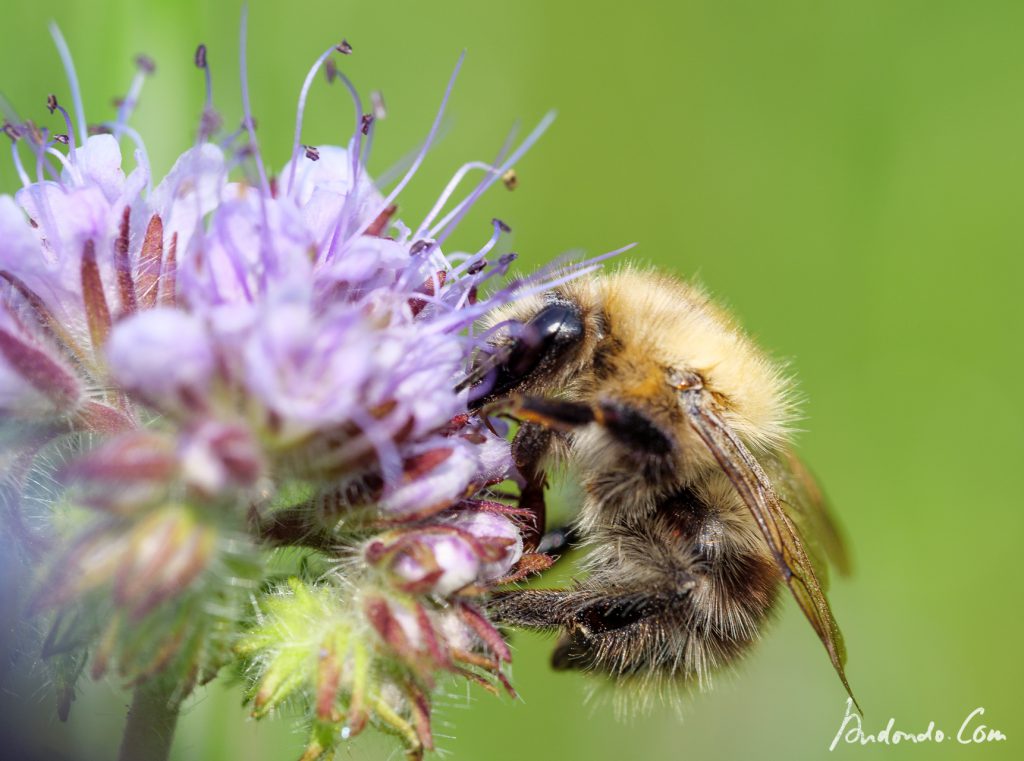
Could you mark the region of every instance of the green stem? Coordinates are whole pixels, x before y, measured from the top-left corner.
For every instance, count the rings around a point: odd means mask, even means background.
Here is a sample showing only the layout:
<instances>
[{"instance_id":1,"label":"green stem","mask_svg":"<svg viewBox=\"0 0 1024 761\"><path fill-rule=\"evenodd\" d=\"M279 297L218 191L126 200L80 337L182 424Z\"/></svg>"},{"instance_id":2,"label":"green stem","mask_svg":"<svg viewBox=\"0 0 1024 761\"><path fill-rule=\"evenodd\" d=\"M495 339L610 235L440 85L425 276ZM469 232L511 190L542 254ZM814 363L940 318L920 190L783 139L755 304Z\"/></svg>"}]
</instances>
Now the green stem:
<instances>
[{"instance_id":1,"label":"green stem","mask_svg":"<svg viewBox=\"0 0 1024 761\"><path fill-rule=\"evenodd\" d=\"M173 699L174 683L158 679L138 685L135 689L128 713L119 756L119 761L168 761L178 715L178 702Z\"/></svg>"}]
</instances>

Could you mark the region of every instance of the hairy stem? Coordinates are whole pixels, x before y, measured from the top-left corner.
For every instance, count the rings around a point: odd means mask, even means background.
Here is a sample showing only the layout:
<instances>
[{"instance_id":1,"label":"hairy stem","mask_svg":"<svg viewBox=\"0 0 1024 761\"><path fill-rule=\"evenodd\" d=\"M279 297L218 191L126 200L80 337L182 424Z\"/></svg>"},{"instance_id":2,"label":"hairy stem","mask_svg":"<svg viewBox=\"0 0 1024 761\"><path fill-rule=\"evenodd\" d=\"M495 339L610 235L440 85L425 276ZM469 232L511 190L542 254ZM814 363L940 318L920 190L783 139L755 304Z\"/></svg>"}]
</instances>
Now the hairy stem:
<instances>
[{"instance_id":1,"label":"hairy stem","mask_svg":"<svg viewBox=\"0 0 1024 761\"><path fill-rule=\"evenodd\" d=\"M128 713L119 756L120 761L166 761L169 756L178 715L179 703L172 698L174 684L158 678L136 686Z\"/></svg>"}]
</instances>

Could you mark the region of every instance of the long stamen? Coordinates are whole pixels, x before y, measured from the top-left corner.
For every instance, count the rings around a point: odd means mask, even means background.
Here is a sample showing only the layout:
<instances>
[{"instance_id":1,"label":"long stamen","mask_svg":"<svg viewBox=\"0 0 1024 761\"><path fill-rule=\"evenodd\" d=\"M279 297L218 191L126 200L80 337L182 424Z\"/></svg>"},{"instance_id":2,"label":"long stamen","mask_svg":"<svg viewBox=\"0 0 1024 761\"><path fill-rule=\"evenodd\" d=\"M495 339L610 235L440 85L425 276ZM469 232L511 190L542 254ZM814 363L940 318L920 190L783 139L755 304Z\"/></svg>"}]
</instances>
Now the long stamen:
<instances>
[{"instance_id":1,"label":"long stamen","mask_svg":"<svg viewBox=\"0 0 1024 761\"><path fill-rule=\"evenodd\" d=\"M44 167L46 133L45 127L38 136L33 136L30 129L30 138L28 142L36 156L36 173L38 182L42 184L45 180ZM38 141L34 138L38 137Z\"/></svg>"},{"instance_id":2,"label":"long stamen","mask_svg":"<svg viewBox=\"0 0 1024 761\"><path fill-rule=\"evenodd\" d=\"M346 243L363 234L381 212L389 207L412 178L422 163L437 133L457 77L465 58L465 50L459 57L446 87L440 106L426 138L409 169L380 205L367 216L367 220L348 239Z\"/></svg>"},{"instance_id":3,"label":"long stamen","mask_svg":"<svg viewBox=\"0 0 1024 761\"><path fill-rule=\"evenodd\" d=\"M453 270L452 276L457 277L483 259L493 248L502 234L511 232L511 230L505 223L498 219L493 219L492 224L494 228L492 235L485 245L475 254L469 257L458 267Z\"/></svg>"},{"instance_id":4,"label":"long stamen","mask_svg":"<svg viewBox=\"0 0 1024 761\"><path fill-rule=\"evenodd\" d=\"M195 66L204 72L205 99L197 136L197 145L205 141L220 128L220 118L213 106L212 75L207 56L207 49L205 44L199 44L195 52L194 59ZM237 137L242 131L234 132L232 138Z\"/></svg>"},{"instance_id":5,"label":"long stamen","mask_svg":"<svg viewBox=\"0 0 1024 761\"><path fill-rule=\"evenodd\" d=\"M29 121L27 128L28 142L36 156L37 162L37 175L40 182L44 181L48 173L59 186L64 187L60 174L56 167L48 157L49 150L58 140L50 140L48 128L38 128Z\"/></svg>"},{"instance_id":6,"label":"long stamen","mask_svg":"<svg viewBox=\"0 0 1024 761\"><path fill-rule=\"evenodd\" d=\"M473 161L463 165L458 169L444 189L433 207L417 228L415 238L421 238L456 190L458 186L468 173L475 169L492 173L496 171L495 167L485 162Z\"/></svg>"},{"instance_id":7,"label":"long stamen","mask_svg":"<svg viewBox=\"0 0 1024 761\"><path fill-rule=\"evenodd\" d=\"M250 99L247 69L247 40L248 6L243 4L241 16L240 49L240 76L244 118L260 180L261 190L260 198L266 232L269 232L268 220L265 199L271 196L271 190L257 140Z\"/></svg>"},{"instance_id":8,"label":"long stamen","mask_svg":"<svg viewBox=\"0 0 1024 761\"><path fill-rule=\"evenodd\" d=\"M285 195L290 196L294 185L294 180L299 157L301 134L304 112L309 90L316 75L322 67L327 58L335 51L336 46L331 46L319 56L307 74L300 91L296 113L295 127L291 157L291 167L285 190Z\"/></svg>"},{"instance_id":9,"label":"long stamen","mask_svg":"<svg viewBox=\"0 0 1024 761\"><path fill-rule=\"evenodd\" d=\"M61 164L72 180L76 184L81 184L83 179L76 166L62 153L52 146L47 146L46 153L55 157ZM63 186L63 184L58 174L57 182Z\"/></svg>"},{"instance_id":10,"label":"long stamen","mask_svg":"<svg viewBox=\"0 0 1024 761\"><path fill-rule=\"evenodd\" d=\"M495 309L496 305L545 293L563 284L599 270L601 262L635 248L636 242L583 261L562 265L565 257L561 257L528 278L512 280L504 287L492 293L487 299L466 305L461 309L451 312L447 317L454 321L452 327L469 325Z\"/></svg>"},{"instance_id":11,"label":"long stamen","mask_svg":"<svg viewBox=\"0 0 1024 761\"><path fill-rule=\"evenodd\" d=\"M368 166L370 155L371 156L376 124L380 121L386 118L386 109L382 94L378 91L373 91L370 93L371 103L371 110L370 115L372 118L367 129L364 130L366 135L366 145L361 158L361 162L364 167Z\"/></svg>"},{"instance_id":12,"label":"long stamen","mask_svg":"<svg viewBox=\"0 0 1024 761\"><path fill-rule=\"evenodd\" d=\"M207 53L207 48L205 44L198 44L195 55L195 65L204 71L205 81L205 97L204 106L207 108L213 108L212 79L212 73L208 62Z\"/></svg>"},{"instance_id":13,"label":"long stamen","mask_svg":"<svg viewBox=\"0 0 1024 761\"><path fill-rule=\"evenodd\" d=\"M520 126L518 119L509 131L497 155L492 163L486 166L490 169L496 172L495 165L500 165L504 160L511 148L518 133ZM504 223L500 223L499 227L505 227L505 232L509 232ZM426 226L427 222L426 219L421 226ZM466 258L473 260L476 256ZM492 222L500 222L500 220L492 220Z\"/></svg>"},{"instance_id":14,"label":"long stamen","mask_svg":"<svg viewBox=\"0 0 1024 761\"><path fill-rule=\"evenodd\" d=\"M18 143L17 139L13 139L11 144L12 156L16 171L23 186L27 188L32 184L31 179L27 173L22 162L18 149Z\"/></svg>"},{"instance_id":15,"label":"long stamen","mask_svg":"<svg viewBox=\"0 0 1024 761\"><path fill-rule=\"evenodd\" d=\"M329 260L334 256L348 226L352 211L357 208L360 173L360 154L362 149L363 123L362 102L354 85L341 71L335 71L334 76L340 80L349 92L355 104L355 124L353 135L348 144L350 163L351 185L333 229L331 244L325 258ZM367 125L368 130L371 123Z\"/></svg>"},{"instance_id":16,"label":"long stamen","mask_svg":"<svg viewBox=\"0 0 1024 761\"><path fill-rule=\"evenodd\" d=\"M138 103L142 88L146 78L155 71L155 64L148 56L140 55L135 58L136 70L127 94L120 102L116 119L110 126L115 137L119 137L122 130Z\"/></svg>"},{"instance_id":17,"label":"long stamen","mask_svg":"<svg viewBox=\"0 0 1024 761\"><path fill-rule=\"evenodd\" d=\"M77 145L72 122L70 116L67 111L57 100L56 96L52 94L48 97L47 104L52 114L55 109L61 114L65 122L66 128L66 133L69 145L69 157L74 158Z\"/></svg>"},{"instance_id":18,"label":"long stamen","mask_svg":"<svg viewBox=\"0 0 1024 761\"><path fill-rule=\"evenodd\" d=\"M80 143L84 145L87 138L87 124L85 116L82 97L76 72L71 54L64 37L55 22L50 23L50 32L63 64L70 88L75 115L77 122Z\"/></svg>"},{"instance_id":19,"label":"long stamen","mask_svg":"<svg viewBox=\"0 0 1024 761\"><path fill-rule=\"evenodd\" d=\"M269 220L268 199L273 197L273 191L269 182L258 143L250 100L247 67L247 44L248 4L243 4L241 16L240 45L240 74L244 124L249 136L249 144L258 172L261 191L258 195L263 229L260 238L260 245L267 261L273 258L273 237Z\"/></svg>"},{"instance_id":20,"label":"long stamen","mask_svg":"<svg viewBox=\"0 0 1024 761\"><path fill-rule=\"evenodd\" d=\"M513 153L500 165L494 173L488 174L480 184L458 205L443 219L431 229L431 236L435 238L440 246L452 232L458 223L483 193L510 169L529 150L551 125L555 117L554 111L547 113L540 122Z\"/></svg>"}]
</instances>

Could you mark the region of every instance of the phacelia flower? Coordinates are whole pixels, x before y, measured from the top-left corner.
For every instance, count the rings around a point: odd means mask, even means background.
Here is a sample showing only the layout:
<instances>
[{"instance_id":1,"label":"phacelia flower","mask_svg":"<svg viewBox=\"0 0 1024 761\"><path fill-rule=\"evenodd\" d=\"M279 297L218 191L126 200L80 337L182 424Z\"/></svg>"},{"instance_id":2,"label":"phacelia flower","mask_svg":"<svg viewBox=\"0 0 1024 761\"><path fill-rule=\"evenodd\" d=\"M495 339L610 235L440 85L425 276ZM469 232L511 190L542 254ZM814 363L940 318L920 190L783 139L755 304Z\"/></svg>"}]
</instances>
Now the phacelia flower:
<instances>
[{"instance_id":1,"label":"phacelia flower","mask_svg":"<svg viewBox=\"0 0 1024 761\"><path fill-rule=\"evenodd\" d=\"M71 112L62 96L47 99L54 128L15 120L4 123L22 188L0 199L0 423L3 440L2 504L9 531L37 573L26 605L51 623L42 652L54 665L64 716L78 672L118 674L128 685L160 680L173 704L231 663L247 676L254 716L273 712L286 701L304 710L312 729L305 758L317 758L371 723L400 736L413 757L432 747L430 691L444 673L511 690L503 670L510 652L480 605L486 589L544 564L523 551L523 514L493 487L515 475L506 441L467 413L469 368L487 339L473 327L494 306L579 273L590 265L567 266L526 280L503 281L514 254L495 255L509 227L496 219L476 252L453 252L445 244L480 195L503 177L511 188L512 168L551 122L548 115L521 144L494 162L470 162L457 171L425 218L412 225L399 220L398 196L418 170L436 134L452 84L445 90L437 117L407 171L389 191L374 184L365 163L384 109L378 96L368 108L334 61L353 49L344 42L320 55L301 88L291 158L276 175L263 162L248 99L243 23L242 54L244 121L238 130L226 133L214 108L206 50L201 45L194 58L208 85L195 141L162 180L154 180L142 138L127 123L153 65L145 58L114 122L87 126L70 55L58 31L53 33L69 76ZM344 146L302 145L302 114L319 71L351 93L356 108L352 135ZM474 175L479 179L455 201L460 188Z\"/></svg>"}]
</instances>

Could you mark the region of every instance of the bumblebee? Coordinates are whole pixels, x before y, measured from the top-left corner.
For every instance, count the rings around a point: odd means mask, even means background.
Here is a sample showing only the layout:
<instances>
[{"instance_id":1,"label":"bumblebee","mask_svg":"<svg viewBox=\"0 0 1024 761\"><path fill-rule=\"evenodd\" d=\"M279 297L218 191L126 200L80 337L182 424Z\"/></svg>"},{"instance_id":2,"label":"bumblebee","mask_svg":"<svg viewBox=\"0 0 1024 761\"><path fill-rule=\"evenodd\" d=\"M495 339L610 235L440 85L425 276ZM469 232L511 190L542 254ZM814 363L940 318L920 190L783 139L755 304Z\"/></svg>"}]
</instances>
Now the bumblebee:
<instances>
[{"instance_id":1,"label":"bumblebee","mask_svg":"<svg viewBox=\"0 0 1024 761\"><path fill-rule=\"evenodd\" d=\"M483 415L505 415L520 421L512 452L523 480L522 499L536 513L539 529L527 540L538 552L559 553L575 541L588 549L583 578L568 589L516 589L494 593L489 607L493 618L506 625L559 632L552 660L556 668L601 672L616 680L663 686L667 683L705 683L712 672L740 657L757 639L786 585L819 637L848 693L843 640L825 594L827 560L845 572L848 558L819 488L789 448L794 411L792 381L740 328L732 317L694 286L652 271L627 270L574 280L551 291L504 307L490 316L493 353L477 367L474 405ZM545 473L562 464L577 476L584 496L571 529L543 535Z\"/></svg>"}]
</instances>

